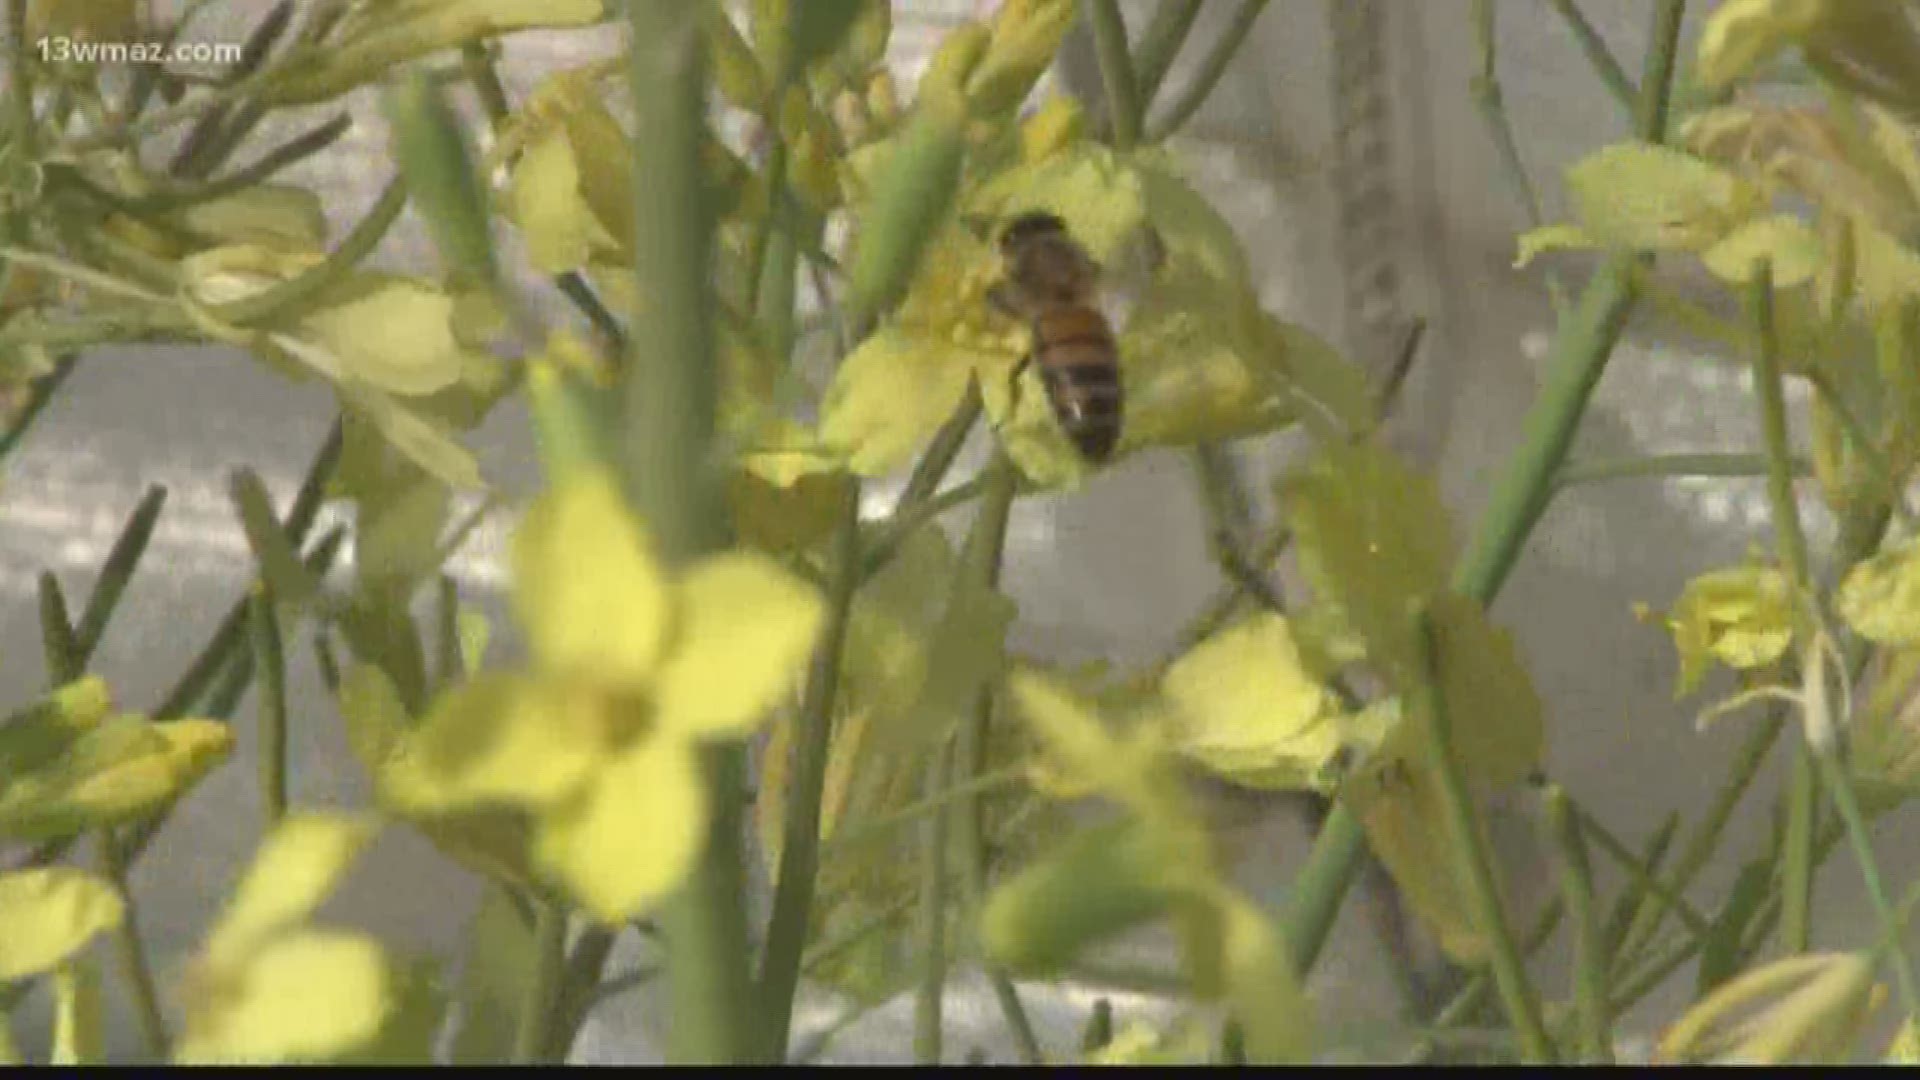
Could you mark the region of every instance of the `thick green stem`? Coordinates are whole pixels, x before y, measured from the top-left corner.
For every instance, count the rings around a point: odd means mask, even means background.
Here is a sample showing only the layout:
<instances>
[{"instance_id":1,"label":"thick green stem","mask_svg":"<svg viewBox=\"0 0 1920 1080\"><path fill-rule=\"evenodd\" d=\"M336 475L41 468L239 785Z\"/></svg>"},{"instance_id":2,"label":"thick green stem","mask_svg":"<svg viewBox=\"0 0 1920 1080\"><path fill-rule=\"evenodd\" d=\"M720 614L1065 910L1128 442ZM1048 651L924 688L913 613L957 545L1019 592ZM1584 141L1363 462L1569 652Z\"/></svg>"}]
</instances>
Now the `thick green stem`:
<instances>
[{"instance_id":1,"label":"thick green stem","mask_svg":"<svg viewBox=\"0 0 1920 1080\"><path fill-rule=\"evenodd\" d=\"M1482 525L1454 574L1455 589L1486 604L1500 591L1527 538L1551 499L1554 480L1576 433L1588 401L1623 330L1634 299L1630 256L1613 256L1599 270L1556 339L1541 394L1525 421L1522 440L1481 518Z\"/></svg>"},{"instance_id":2,"label":"thick green stem","mask_svg":"<svg viewBox=\"0 0 1920 1080\"><path fill-rule=\"evenodd\" d=\"M628 491L664 562L676 568L727 545L729 533L715 432L717 395L711 276L714 209L701 161L708 90L699 6L672 0L632 0L627 6L632 46L630 62L637 170L648 182L635 185L635 288L647 301L634 316L629 340L635 344L620 374L620 458ZM744 1063L759 1051L747 944L741 823L745 749L735 742L702 748L702 765L712 805L705 846L690 878L668 903L662 917L673 1016L666 1056L674 1063Z\"/></svg>"},{"instance_id":3,"label":"thick green stem","mask_svg":"<svg viewBox=\"0 0 1920 1080\"><path fill-rule=\"evenodd\" d=\"M1303 978L1315 965L1348 890L1362 867L1367 848L1365 833L1359 817L1343 802L1337 802L1321 825L1306 864L1295 878L1285 914L1284 933L1296 973Z\"/></svg>"},{"instance_id":4,"label":"thick green stem","mask_svg":"<svg viewBox=\"0 0 1920 1080\"><path fill-rule=\"evenodd\" d=\"M1140 96L1130 55L1126 28L1117 0L1083 0L1094 38L1115 148L1123 151L1130 150L1140 139Z\"/></svg>"},{"instance_id":5,"label":"thick green stem","mask_svg":"<svg viewBox=\"0 0 1920 1080\"><path fill-rule=\"evenodd\" d=\"M813 901L820 848L820 817L841 663L859 571L859 485L850 483L843 497L827 620L814 652L803 701L795 723L779 866L759 981L761 1005L766 1012L767 1061L783 1061L788 1044L793 1007Z\"/></svg>"},{"instance_id":6,"label":"thick green stem","mask_svg":"<svg viewBox=\"0 0 1920 1080\"><path fill-rule=\"evenodd\" d=\"M1472 796L1464 770L1452 747L1450 719L1442 693L1435 632L1423 605L1413 621L1422 659L1422 675L1416 710L1426 724L1440 781L1440 791L1454 842L1464 864L1462 870L1478 922L1490 940L1495 985L1520 1043L1523 1062L1550 1063L1555 1057L1522 956L1508 922L1493 859L1478 822Z\"/></svg>"}]
</instances>

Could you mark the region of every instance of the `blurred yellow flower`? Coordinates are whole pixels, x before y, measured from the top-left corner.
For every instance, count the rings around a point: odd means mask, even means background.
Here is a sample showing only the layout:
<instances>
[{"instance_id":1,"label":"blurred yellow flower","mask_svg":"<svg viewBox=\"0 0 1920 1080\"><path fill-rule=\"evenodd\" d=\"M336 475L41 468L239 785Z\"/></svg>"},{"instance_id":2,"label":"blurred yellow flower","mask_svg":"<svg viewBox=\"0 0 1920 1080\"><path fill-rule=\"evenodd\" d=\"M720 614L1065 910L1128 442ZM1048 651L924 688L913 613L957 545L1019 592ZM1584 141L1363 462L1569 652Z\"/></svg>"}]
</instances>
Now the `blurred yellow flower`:
<instances>
[{"instance_id":1,"label":"blurred yellow flower","mask_svg":"<svg viewBox=\"0 0 1920 1080\"><path fill-rule=\"evenodd\" d=\"M516 537L514 603L532 655L531 671L482 673L438 699L388 778L392 797L407 810L434 812L490 806L523 808L533 816L533 860L601 920L618 924L673 890L689 870L705 835L708 807L696 754L703 740L745 736L788 689L808 654L822 613L814 592L763 556L737 551L716 554L671 577L655 560L642 524L627 510L613 478L590 467L564 477L531 508Z\"/></svg>"}]
</instances>

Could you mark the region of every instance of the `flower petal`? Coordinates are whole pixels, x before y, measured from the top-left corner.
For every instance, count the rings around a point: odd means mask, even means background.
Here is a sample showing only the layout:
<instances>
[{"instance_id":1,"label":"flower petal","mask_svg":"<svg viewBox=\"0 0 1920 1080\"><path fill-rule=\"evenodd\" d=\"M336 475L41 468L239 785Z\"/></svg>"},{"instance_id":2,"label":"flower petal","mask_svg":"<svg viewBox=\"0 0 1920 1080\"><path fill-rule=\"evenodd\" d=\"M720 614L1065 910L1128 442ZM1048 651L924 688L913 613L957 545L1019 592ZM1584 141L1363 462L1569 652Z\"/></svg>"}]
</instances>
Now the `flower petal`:
<instances>
[{"instance_id":1,"label":"flower petal","mask_svg":"<svg viewBox=\"0 0 1920 1080\"><path fill-rule=\"evenodd\" d=\"M330 1059L363 1046L378 1034L394 1002L394 979L384 951L376 940L362 933L341 931L306 931L275 938L228 969L205 972L215 991L192 996L193 1011L176 1051L177 1062L312 1062Z\"/></svg>"},{"instance_id":2,"label":"flower petal","mask_svg":"<svg viewBox=\"0 0 1920 1080\"><path fill-rule=\"evenodd\" d=\"M752 728L793 684L810 651L823 615L822 603L812 590L763 555L730 551L694 566L679 585L681 618L670 658L662 669L656 691L660 725L673 731L703 735L743 734Z\"/></svg>"},{"instance_id":3,"label":"flower petal","mask_svg":"<svg viewBox=\"0 0 1920 1080\"><path fill-rule=\"evenodd\" d=\"M9 982L42 973L63 963L86 947L98 934L119 924L124 914L124 902L110 883L87 872L69 867L51 867L0 874L0 910L7 914L0 922L0 982Z\"/></svg>"},{"instance_id":4,"label":"flower petal","mask_svg":"<svg viewBox=\"0 0 1920 1080\"><path fill-rule=\"evenodd\" d=\"M612 926L628 920L671 892L689 874L706 834L707 802L694 746L672 738L648 738L637 741L613 759L576 800L544 816L536 843L536 858L565 884L589 912Z\"/></svg>"},{"instance_id":5,"label":"flower petal","mask_svg":"<svg viewBox=\"0 0 1920 1080\"><path fill-rule=\"evenodd\" d=\"M491 805L548 806L576 790L596 764L606 744L605 703L590 693L568 693L564 684L544 684L513 674L485 672L441 697L409 744L406 791L410 809L443 810Z\"/></svg>"},{"instance_id":6,"label":"flower petal","mask_svg":"<svg viewBox=\"0 0 1920 1080\"><path fill-rule=\"evenodd\" d=\"M537 663L548 670L607 684L639 688L651 679L659 662L668 624L668 586L654 560L641 527L626 506L613 478L603 472L587 471L569 477L540 497L528 512L514 541L514 603Z\"/></svg>"},{"instance_id":7,"label":"flower petal","mask_svg":"<svg viewBox=\"0 0 1920 1080\"><path fill-rule=\"evenodd\" d=\"M843 360L824 399L821 432L823 442L848 456L850 470L863 477L881 476L906 462L958 408L973 372L977 353L936 338L912 335L890 327L872 335Z\"/></svg>"}]
</instances>

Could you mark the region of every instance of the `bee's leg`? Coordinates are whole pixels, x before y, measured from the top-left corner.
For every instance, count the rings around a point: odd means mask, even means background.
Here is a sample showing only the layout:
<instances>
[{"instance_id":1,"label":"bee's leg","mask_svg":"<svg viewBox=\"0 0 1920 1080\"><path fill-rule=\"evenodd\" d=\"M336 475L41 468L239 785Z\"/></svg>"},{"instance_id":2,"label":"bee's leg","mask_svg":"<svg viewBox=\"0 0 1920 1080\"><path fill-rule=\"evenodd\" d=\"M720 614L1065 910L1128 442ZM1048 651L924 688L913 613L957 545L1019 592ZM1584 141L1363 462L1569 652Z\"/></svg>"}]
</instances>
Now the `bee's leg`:
<instances>
[{"instance_id":1,"label":"bee's leg","mask_svg":"<svg viewBox=\"0 0 1920 1080\"><path fill-rule=\"evenodd\" d=\"M987 291L985 298L989 306L998 314L1011 320L1018 320L1024 318L1026 313L1025 305L1019 300L1019 295L1009 283L1003 281L990 287Z\"/></svg>"},{"instance_id":2,"label":"bee's leg","mask_svg":"<svg viewBox=\"0 0 1920 1080\"><path fill-rule=\"evenodd\" d=\"M1015 364L1010 370L1006 387L1007 395L1007 406L999 422L991 425L997 438L1006 426L1017 417L1019 407L1021 386L1020 381L1023 375L1032 362L1032 355L1028 354Z\"/></svg>"}]
</instances>

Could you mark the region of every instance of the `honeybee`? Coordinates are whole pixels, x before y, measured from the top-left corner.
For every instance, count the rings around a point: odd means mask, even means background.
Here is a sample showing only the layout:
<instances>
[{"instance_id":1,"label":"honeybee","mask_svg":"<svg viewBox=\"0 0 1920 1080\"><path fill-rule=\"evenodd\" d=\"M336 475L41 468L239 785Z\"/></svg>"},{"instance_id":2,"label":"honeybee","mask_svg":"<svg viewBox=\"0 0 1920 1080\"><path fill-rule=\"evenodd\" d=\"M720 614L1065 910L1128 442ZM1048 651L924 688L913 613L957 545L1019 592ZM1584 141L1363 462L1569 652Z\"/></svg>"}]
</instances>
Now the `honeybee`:
<instances>
[{"instance_id":1,"label":"honeybee","mask_svg":"<svg viewBox=\"0 0 1920 1080\"><path fill-rule=\"evenodd\" d=\"M1052 412L1071 442L1090 465L1100 465L1112 454L1121 433L1124 399L1115 334L1095 300L1102 269L1070 234L1062 218L1046 211L1029 211L1013 217L999 232L998 245L1004 267L1004 279L989 292L988 301L1005 314L1031 324L1033 351L1016 366L1011 377L1015 387L1029 364L1037 365Z\"/></svg>"}]
</instances>

